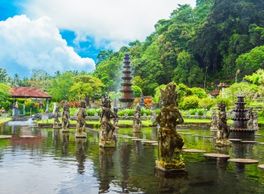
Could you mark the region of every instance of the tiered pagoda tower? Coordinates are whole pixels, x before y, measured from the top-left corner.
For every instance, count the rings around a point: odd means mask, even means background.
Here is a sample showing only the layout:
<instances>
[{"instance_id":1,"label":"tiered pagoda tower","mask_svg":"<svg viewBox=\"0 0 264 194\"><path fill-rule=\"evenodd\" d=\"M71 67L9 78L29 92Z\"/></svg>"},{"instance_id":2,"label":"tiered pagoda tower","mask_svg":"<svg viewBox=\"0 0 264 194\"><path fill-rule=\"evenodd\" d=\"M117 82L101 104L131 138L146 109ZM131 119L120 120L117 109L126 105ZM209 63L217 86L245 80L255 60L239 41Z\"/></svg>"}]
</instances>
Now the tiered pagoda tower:
<instances>
[{"instance_id":1,"label":"tiered pagoda tower","mask_svg":"<svg viewBox=\"0 0 264 194\"><path fill-rule=\"evenodd\" d=\"M230 135L231 138L244 139L249 140L253 140L255 136L255 130L251 128L248 128L248 123L249 119L248 114L248 110L246 109L245 108L244 96L238 96L238 101L234 104L236 104L236 106L234 110L233 109L234 115L232 119L234 121L233 126L230 130L231 134Z\"/></svg>"},{"instance_id":2,"label":"tiered pagoda tower","mask_svg":"<svg viewBox=\"0 0 264 194\"><path fill-rule=\"evenodd\" d=\"M122 76L123 83L121 84L122 88L120 91L122 93L122 97L118 100L120 100L122 106L120 107L125 108L130 108L132 105L134 100L133 93L132 89L131 88L132 85L131 80L132 80L130 60L129 54L126 54L124 58L124 64L122 74L123 72L123 78Z\"/></svg>"}]
</instances>

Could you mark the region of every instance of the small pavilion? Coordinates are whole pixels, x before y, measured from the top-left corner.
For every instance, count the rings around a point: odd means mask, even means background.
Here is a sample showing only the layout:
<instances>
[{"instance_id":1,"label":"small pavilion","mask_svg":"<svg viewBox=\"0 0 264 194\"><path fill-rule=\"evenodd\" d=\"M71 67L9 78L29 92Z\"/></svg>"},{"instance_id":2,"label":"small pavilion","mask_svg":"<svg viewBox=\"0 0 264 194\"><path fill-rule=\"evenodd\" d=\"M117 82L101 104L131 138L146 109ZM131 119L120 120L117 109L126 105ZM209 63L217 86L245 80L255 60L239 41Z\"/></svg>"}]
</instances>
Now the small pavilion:
<instances>
[{"instance_id":1,"label":"small pavilion","mask_svg":"<svg viewBox=\"0 0 264 194\"><path fill-rule=\"evenodd\" d=\"M51 96L47 93L38 88L32 87L13 87L15 88L11 88L10 92L11 98L16 99L27 99L29 98L37 100L46 100L46 111L48 108L48 103L51 98ZM17 102L16 102L13 108L13 116L15 116L19 114L19 112ZM25 114L25 108L23 108L23 114Z\"/></svg>"}]
</instances>

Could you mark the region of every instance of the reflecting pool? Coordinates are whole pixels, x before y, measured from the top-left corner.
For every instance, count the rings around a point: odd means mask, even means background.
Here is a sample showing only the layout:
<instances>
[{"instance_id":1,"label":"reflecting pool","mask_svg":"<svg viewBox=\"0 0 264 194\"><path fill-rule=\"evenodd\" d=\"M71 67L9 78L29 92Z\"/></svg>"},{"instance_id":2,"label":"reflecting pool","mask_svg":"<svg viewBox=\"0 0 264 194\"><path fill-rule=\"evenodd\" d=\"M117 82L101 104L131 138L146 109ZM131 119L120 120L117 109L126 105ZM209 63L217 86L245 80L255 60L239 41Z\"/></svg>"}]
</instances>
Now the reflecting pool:
<instances>
[{"instance_id":1,"label":"reflecting pool","mask_svg":"<svg viewBox=\"0 0 264 194\"><path fill-rule=\"evenodd\" d=\"M255 165L238 166L233 163L205 159L202 153L183 153L188 175L172 178L166 178L156 173L154 169L157 156L157 144L147 144L141 141L135 141L128 136L133 136L132 129L119 129L118 134L118 145L116 149L100 149L98 145L98 133L91 131L88 132L87 140L75 140L74 131L67 135L61 134L59 130L47 129L42 129L27 127L6 127L0 128L1 135L12 135L12 139L0 139L0 193L7 194L37 194L35 193L46 194L56 193L63 194L74 193L79 194L86 193L148 193L152 194L159 193L188 193L192 194L209 193L220 194L237 193L264 193L264 172ZM235 143L228 149L216 150L213 145L214 141L209 130L201 129L185 129L179 131L182 135L185 141L185 147L204 150L207 152L216 152L229 154L233 157L241 157L258 159L264 165L264 145L260 144L247 144ZM145 128L140 138L152 140L156 140L156 128ZM264 142L264 134L261 130L256 137L256 142Z\"/></svg>"}]
</instances>

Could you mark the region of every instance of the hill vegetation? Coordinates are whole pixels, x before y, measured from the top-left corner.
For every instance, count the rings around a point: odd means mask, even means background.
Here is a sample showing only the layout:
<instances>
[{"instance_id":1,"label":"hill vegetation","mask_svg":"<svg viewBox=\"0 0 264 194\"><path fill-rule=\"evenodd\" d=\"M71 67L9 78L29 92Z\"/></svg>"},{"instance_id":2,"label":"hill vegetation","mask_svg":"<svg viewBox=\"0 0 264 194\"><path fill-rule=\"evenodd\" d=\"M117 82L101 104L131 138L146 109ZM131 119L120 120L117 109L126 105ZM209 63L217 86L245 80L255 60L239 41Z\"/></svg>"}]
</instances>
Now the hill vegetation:
<instances>
[{"instance_id":1,"label":"hill vegetation","mask_svg":"<svg viewBox=\"0 0 264 194\"><path fill-rule=\"evenodd\" d=\"M194 8L188 5L181 5L171 13L170 19L159 20L155 26L155 31L142 42L138 41L131 42L128 47L122 47L118 52L108 51L104 51L99 54L97 68L94 75L102 80L106 87L109 91L114 90L118 87L120 71L123 55L128 51L131 55L134 72L134 84L140 87L145 95L153 95L157 86L174 81L177 83L183 83L189 86L197 86L209 88L214 87L221 81L232 83L235 77L241 80L245 75L250 74L263 67L264 63L263 61L264 55L263 47L264 39L264 2L259 0L197 0L197 6Z\"/></svg>"}]
</instances>

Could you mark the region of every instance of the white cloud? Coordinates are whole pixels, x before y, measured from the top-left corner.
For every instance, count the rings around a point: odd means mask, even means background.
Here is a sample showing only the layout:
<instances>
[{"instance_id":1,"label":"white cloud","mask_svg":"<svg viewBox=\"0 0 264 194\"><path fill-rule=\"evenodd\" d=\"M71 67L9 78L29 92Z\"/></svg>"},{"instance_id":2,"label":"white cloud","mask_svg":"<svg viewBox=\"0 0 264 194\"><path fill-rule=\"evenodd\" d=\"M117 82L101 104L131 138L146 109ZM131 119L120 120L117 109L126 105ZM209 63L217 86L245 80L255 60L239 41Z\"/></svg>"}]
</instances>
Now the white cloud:
<instances>
[{"instance_id":1,"label":"white cloud","mask_svg":"<svg viewBox=\"0 0 264 194\"><path fill-rule=\"evenodd\" d=\"M36 17L47 16L51 18L55 21L59 28L71 29L80 35L79 40L86 36L90 35L96 38L99 45L104 40L109 40L112 47L118 47L129 41L137 40L144 40L150 33L154 31L154 25L159 19L168 18L171 12L180 4L188 4L195 5L195 0L43 0L28 0L24 6L25 12L27 14L31 17Z\"/></svg>"},{"instance_id":2,"label":"white cloud","mask_svg":"<svg viewBox=\"0 0 264 194\"><path fill-rule=\"evenodd\" d=\"M6 67L15 66L12 68L19 68L28 70L37 69L43 69L50 73L54 73L55 71L76 70L81 70L90 71L94 69L95 65L94 61L89 58L82 58L74 51L72 47L67 46L66 41L62 38L56 25L47 17L42 17L35 20L31 20L25 15L10 18L4 21L0 21L0 65Z\"/></svg>"}]
</instances>

